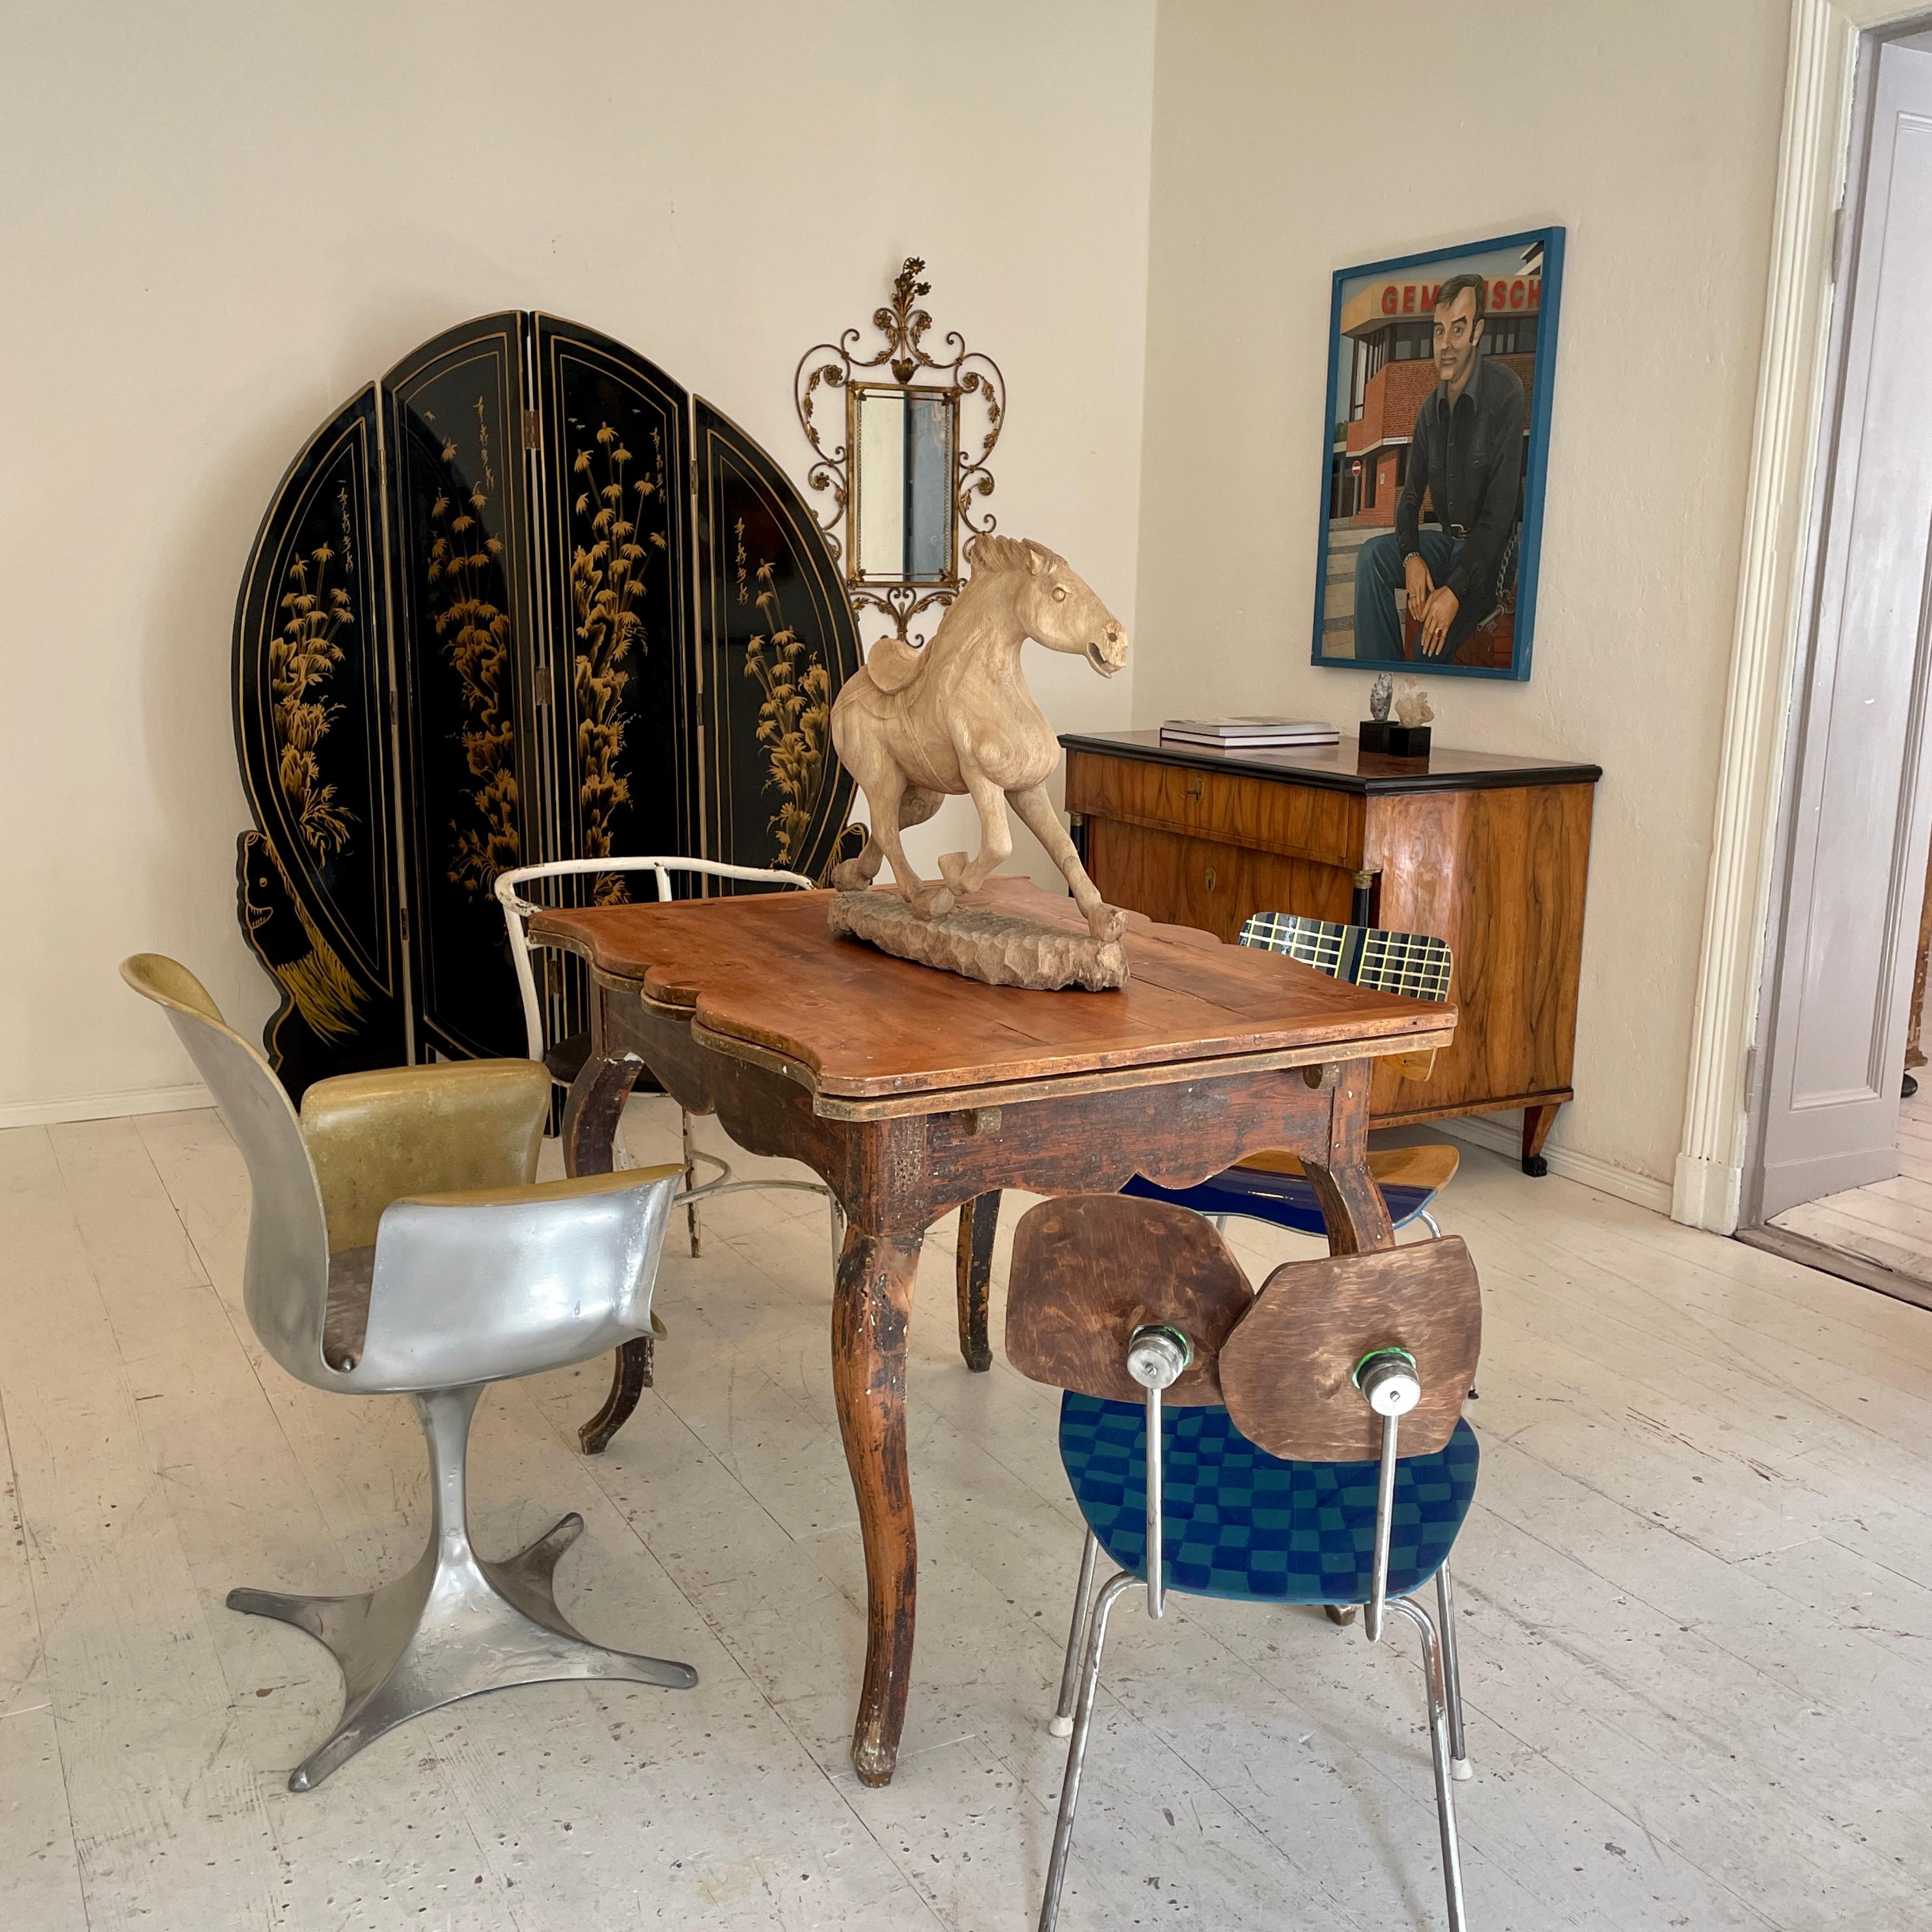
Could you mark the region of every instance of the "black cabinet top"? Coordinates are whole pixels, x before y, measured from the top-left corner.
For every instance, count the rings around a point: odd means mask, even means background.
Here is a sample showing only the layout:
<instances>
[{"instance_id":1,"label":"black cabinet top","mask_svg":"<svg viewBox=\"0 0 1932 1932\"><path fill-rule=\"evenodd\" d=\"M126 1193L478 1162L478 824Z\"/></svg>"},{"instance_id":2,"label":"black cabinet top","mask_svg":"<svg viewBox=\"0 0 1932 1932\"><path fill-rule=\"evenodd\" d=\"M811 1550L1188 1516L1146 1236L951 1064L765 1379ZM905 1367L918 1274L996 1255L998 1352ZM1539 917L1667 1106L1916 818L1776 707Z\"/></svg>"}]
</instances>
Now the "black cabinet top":
<instances>
[{"instance_id":1,"label":"black cabinet top","mask_svg":"<svg viewBox=\"0 0 1932 1932\"><path fill-rule=\"evenodd\" d=\"M1603 775L1599 765L1436 748L1425 758L1404 758L1362 752L1352 736L1330 745L1234 751L1162 741L1157 730L1118 733L1061 734L1059 742L1070 750L1208 770L1219 770L1358 794L1376 794L1597 782Z\"/></svg>"}]
</instances>

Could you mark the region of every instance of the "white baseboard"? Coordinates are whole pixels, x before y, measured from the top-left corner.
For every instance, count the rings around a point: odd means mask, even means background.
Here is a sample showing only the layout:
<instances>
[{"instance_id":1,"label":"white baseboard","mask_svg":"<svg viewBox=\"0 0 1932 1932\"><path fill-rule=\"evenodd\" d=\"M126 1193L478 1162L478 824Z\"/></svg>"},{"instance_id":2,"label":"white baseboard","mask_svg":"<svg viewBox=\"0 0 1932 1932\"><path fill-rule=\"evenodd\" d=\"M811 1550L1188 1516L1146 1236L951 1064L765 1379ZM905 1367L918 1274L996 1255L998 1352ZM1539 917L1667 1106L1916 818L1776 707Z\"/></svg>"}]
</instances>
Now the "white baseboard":
<instances>
[{"instance_id":1,"label":"white baseboard","mask_svg":"<svg viewBox=\"0 0 1932 1932\"><path fill-rule=\"evenodd\" d=\"M215 1102L206 1085L195 1082L175 1086L76 1096L57 1100L0 1103L0 1130L212 1107Z\"/></svg>"},{"instance_id":2,"label":"white baseboard","mask_svg":"<svg viewBox=\"0 0 1932 1932\"><path fill-rule=\"evenodd\" d=\"M1725 1235L1736 1233L1741 1217L1742 1169L1738 1167L1680 1154L1676 1162L1676 1182L1670 1211L1673 1218L1682 1223Z\"/></svg>"},{"instance_id":3,"label":"white baseboard","mask_svg":"<svg viewBox=\"0 0 1932 1932\"><path fill-rule=\"evenodd\" d=\"M1570 1178L1603 1192L1655 1212L1669 1215L1672 1205L1672 1187L1664 1181L1622 1168L1593 1156L1555 1145L1545 1145L1544 1156L1551 1173ZM1468 1116L1428 1123L1430 1127L1520 1162L1522 1138L1519 1114Z\"/></svg>"}]
</instances>

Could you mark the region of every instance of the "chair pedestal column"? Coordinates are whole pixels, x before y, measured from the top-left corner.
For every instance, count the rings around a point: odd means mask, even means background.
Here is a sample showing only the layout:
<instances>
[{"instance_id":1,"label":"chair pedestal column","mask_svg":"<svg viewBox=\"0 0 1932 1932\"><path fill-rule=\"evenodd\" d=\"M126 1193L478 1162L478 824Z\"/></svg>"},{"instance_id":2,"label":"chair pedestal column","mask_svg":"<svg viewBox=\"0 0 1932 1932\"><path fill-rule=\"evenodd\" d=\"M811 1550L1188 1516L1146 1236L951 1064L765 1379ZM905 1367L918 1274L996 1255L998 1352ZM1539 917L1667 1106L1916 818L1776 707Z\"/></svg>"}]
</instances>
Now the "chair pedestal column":
<instances>
[{"instance_id":1,"label":"chair pedestal column","mask_svg":"<svg viewBox=\"0 0 1932 1932\"><path fill-rule=\"evenodd\" d=\"M345 1680L345 1708L335 1731L290 1777L291 1791L309 1790L375 1738L411 1718L472 1695L530 1683L606 1680L689 1689L698 1681L690 1665L607 1649L586 1640L558 1610L553 1586L555 1564L585 1527L573 1511L529 1547L500 1563L478 1558L469 1541L466 1504L466 1444L480 1386L412 1396L425 1432L430 1458L434 1516L428 1547L410 1571L368 1594L341 1597L303 1597L242 1588L229 1594L229 1608L290 1623L322 1642L336 1658Z\"/></svg>"}]
</instances>

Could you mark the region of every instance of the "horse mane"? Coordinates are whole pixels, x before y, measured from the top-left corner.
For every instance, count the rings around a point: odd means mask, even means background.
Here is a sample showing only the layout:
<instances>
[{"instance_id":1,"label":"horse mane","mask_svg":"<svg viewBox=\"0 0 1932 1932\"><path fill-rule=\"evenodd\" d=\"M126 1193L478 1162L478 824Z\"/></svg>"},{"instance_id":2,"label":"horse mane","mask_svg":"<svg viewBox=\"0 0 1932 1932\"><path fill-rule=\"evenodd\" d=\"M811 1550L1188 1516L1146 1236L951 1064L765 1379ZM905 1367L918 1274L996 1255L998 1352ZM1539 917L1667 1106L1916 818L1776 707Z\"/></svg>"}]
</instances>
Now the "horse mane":
<instances>
[{"instance_id":1,"label":"horse mane","mask_svg":"<svg viewBox=\"0 0 1932 1932\"><path fill-rule=\"evenodd\" d=\"M970 560L974 574L1024 569L1034 574L1044 574L1064 566L1064 559L1034 540L1010 538L988 533L980 536L973 545Z\"/></svg>"}]
</instances>

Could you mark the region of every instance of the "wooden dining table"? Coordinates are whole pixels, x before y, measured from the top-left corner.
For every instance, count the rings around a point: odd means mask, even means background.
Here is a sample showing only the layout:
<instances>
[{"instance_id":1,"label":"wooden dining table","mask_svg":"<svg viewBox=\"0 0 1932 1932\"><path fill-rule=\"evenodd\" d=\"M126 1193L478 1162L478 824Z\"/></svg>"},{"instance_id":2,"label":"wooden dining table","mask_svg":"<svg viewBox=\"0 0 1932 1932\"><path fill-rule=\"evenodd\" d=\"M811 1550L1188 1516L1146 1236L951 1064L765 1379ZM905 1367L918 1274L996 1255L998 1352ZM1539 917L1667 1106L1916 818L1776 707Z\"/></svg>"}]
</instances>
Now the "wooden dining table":
<instances>
[{"instance_id":1,"label":"wooden dining table","mask_svg":"<svg viewBox=\"0 0 1932 1932\"><path fill-rule=\"evenodd\" d=\"M979 1274L980 1294L962 1293L962 1348L970 1366L986 1365L984 1269L998 1190L1114 1191L1137 1173L1166 1186L1186 1186L1264 1149L1298 1156L1321 1199L1333 1251L1355 1253L1393 1244L1389 1215L1366 1166L1372 1061L1448 1043L1455 1008L1352 988L1280 956L1130 916L1128 985L1102 993L989 986L891 957L827 929L828 892L790 892L538 912L530 938L582 957L592 988L591 1052L572 1089L564 1129L571 1172L608 1170L621 1110L644 1067L689 1112L713 1113L740 1147L804 1162L830 1186L846 1217L830 1314L833 1394L859 1513L868 1584L868 1642L851 1752L861 1781L883 1786L893 1777L912 1675L917 1552L905 1436L906 1335L922 1238L942 1215L964 1208L960 1280ZM1078 928L1072 904L1022 880L994 879L965 904ZM595 1425L607 1440L642 1388L633 1343Z\"/></svg>"}]
</instances>

